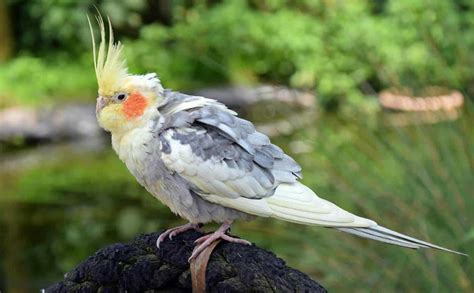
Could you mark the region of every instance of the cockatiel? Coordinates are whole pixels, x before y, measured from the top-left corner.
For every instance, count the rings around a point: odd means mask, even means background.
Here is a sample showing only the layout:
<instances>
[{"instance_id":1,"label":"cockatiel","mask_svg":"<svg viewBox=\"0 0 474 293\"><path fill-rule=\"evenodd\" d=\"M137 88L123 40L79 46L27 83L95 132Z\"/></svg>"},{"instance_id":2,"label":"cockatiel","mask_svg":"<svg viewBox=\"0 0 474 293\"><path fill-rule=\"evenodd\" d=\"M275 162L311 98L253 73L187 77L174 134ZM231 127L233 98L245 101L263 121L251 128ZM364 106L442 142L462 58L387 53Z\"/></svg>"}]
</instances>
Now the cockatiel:
<instances>
[{"instance_id":1,"label":"cockatiel","mask_svg":"<svg viewBox=\"0 0 474 293\"><path fill-rule=\"evenodd\" d=\"M277 146L272 144L267 136L257 131L252 123L238 117L236 113L217 101L203 97L187 95L164 89L155 73L140 75L129 74L122 53L123 45L114 42L110 20L107 42L104 21L99 17L101 40L97 51L92 27L89 21L93 42L94 64L98 85L98 94L96 112L100 126L111 133L113 148L140 184L175 213L187 220L188 224L167 230L157 240L157 246L166 239L190 229L199 229L203 224L214 221L222 224L218 230L198 239L191 260L201 253L206 247L219 238L227 241L248 244L246 240L234 238L226 234L233 221L240 219L251 219L255 217L271 217L286 221L308 225L315 225L332 228L359 236L409 248L433 248L456 253L458 252L401 234L381 226L372 220L354 215L319 197L310 189L298 181L302 178L300 166Z\"/></svg>"}]
</instances>

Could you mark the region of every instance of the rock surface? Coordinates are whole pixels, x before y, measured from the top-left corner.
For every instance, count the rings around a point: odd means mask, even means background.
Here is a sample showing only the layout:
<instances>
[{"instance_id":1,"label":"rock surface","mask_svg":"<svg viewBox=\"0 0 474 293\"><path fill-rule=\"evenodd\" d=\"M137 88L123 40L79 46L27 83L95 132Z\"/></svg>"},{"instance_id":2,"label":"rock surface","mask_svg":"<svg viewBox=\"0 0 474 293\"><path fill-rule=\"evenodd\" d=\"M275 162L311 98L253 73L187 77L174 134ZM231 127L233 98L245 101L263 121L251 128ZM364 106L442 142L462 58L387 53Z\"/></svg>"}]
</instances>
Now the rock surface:
<instances>
[{"instance_id":1,"label":"rock surface","mask_svg":"<svg viewBox=\"0 0 474 293\"><path fill-rule=\"evenodd\" d=\"M45 292L190 292L192 287L188 259L194 246L193 241L204 234L194 231L189 231L164 242L161 249L156 249L155 242L159 233L148 234L139 236L127 244L119 243L108 246L100 250L80 264L70 272L66 274L64 280L47 288ZM327 292L322 286L303 273L286 266L284 261L278 258L272 253L257 247L231 243L222 241L215 249L208 263L206 274L207 292Z\"/></svg>"},{"instance_id":2,"label":"rock surface","mask_svg":"<svg viewBox=\"0 0 474 293\"><path fill-rule=\"evenodd\" d=\"M77 139L82 139L86 137L98 137L103 133L97 124L95 116L95 106L92 104L67 104L49 108L36 109L17 107L6 109L0 111L0 143L18 140L24 140L28 142L45 141L57 141Z\"/></svg>"},{"instance_id":3,"label":"rock surface","mask_svg":"<svg viewBox=\"0 0 474 293\"><path fill-rule=\"evenodd\" d=\"M315 97L312 93L286 87L286 86L262 85L254 87L244 86L226 86L210 88L206 88L195 91L193 94L215 99L227 105L228 107L236 109L242 108L256 103L262 101L276 101L303 106L304 107L314 107Z\"/></svg>"}]
</instances>

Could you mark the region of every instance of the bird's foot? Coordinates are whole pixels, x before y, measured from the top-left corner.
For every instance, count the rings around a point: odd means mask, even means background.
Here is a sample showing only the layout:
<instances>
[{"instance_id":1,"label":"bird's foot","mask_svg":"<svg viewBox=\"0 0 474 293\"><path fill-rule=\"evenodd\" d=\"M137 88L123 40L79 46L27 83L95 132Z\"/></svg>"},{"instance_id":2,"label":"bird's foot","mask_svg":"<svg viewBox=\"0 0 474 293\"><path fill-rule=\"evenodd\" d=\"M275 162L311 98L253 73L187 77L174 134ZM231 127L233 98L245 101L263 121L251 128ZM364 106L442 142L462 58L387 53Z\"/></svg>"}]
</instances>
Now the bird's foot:
<instances>
[{"instance_id":1,"label":"bird's foot","mask_svg":"<svg viewBox=\"0 0 474 293\"><path fill-rule=\"evenodd\" d=\"M230 229L231 223L225 222L215 232L201 237L194 241L198 245L194 249L192 254L188 261L190 262L194 259L210 245L215 241L219 239L225 240L229 242L238 243L247 245L251 245L251 242L243 239L232 237L225 233Z\"/></svg>"},{"instance_id":2,"label":"bird's foot","mask_svg":"<svg viewBox=\"0 0 474 293\"><path fill-rule=\"evenodd\" d=\"M203 224L197 223L199 224L193 223L187 223L187 224L176 227L169 229L162 233L161 233L156 242L157 249L158 248L160 248L160 244L168 237L170 240L175 236L183 232L190 230L194 230L201 231L202 225Z\"/></svg>"}]
</instances>

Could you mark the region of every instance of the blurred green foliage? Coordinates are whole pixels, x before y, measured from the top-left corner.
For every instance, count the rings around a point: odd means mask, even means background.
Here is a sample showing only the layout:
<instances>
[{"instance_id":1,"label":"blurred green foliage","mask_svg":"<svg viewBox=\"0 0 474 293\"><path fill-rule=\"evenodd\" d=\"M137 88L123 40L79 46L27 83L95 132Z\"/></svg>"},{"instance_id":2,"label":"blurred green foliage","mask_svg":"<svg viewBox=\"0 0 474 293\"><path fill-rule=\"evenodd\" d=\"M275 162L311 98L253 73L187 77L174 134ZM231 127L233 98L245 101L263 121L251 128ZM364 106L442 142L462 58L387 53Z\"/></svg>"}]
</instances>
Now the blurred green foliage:
<instances>
[{"instance_id":1,"label":"blurred green foliage","mask_svg":"<svg viewBox=\"0 0 474 293\"><path fill-rule=\"evenodd\" d=\"M15 55L0 67L0 107L18 104L38 105L73 99L93 100L96 90L89 31L85 14L94 15L96 5L103 14L111 17L118 38L125 43L128 63L133 72L157 71L166 86L182 91L215 84L230 83L238 84L277 83L315 91L321 104L327 109L350 113L373 110L376 93L387 87L409 88L416 92L433 85L458 89L474 97L473 51L474 47L474 3L468 0L450 1L409 0L341 1L330 0L166 1L137 0L115 1L8 0L8 4L15 41ZM343 119L326 114L307 128L273 139L304 166L304 182L321 195L352 211L374 219L390 228L474 255L474 208L472 199L474 162L473 106L469 103L462 118L456 121L402 128L385 126L361 115L345 115ZM60 278L62 274L102 246L118 240L125 241L139 233L154 231L177 224L180 220L139 186L115 156L109 152L77 154L69 150L55 151L54 155L36 164L28 159L23 169L0 174L1 197L0 208L0 271L7 276L10 288L41 288ZM416 252L326 231L267 219L237 224L233 232L273 251L299 269L311 275L332 291L473 292L474 265L470 259L432 251ZM292 154L290 145L297 140L310 147L311 153Z\"/></svg>"},{"instance_id":2,"label":"blurred green foliage","mask_svg":"<svg viewBox=\"0 0 474 293\"><path fill-rule=\"evenodd\" d=\"M49 62L37 57L27 56L23 56L15 59L4 65L0 66L0 107L15 104L26 104L38 105L46 103L53 103L62 101L77 100L93 100L96 85L95 76L92 70L84 70L89 67L89 63L77 61L72 62L56 60L61 66L56 65L56 63Z\"/></svg>"},{"instance_id":3,"label":"blurred green foliage","mask_svg":"<svg viewBox=\"0 0 474 293\"><path fill-rule=\"evenodd\" d=\"M299 1L272 0L260 1L164 1L159 5L144 0L116 2L87 0L78 2L51 0L36 2L10 0L12 13L24 17L14 18L18 58L25 61L12 60L0 73L0 89L9 89L13 78L17 85L8 90L10 99L6 103L43 101L38 98L50 96L41 81L33 82L27 77L19 79L9 70L17 66L21 67L31 61L31 56L44 58L43 68L37 68L47 76L71 80L59 85L58 94L68 97L85 96L94 91L92 68L85 60L91 60L89 33L85 16L95 14L93 3L105 14L110 15L118 36L126 45L126 53L132 72L157 71L166 86L182 90L222 83L252 84L264 82L286 84L294 87L315 90L322 105L327 109L340 109L350 113L355 109L373 109L374 100L369 98L382 89L390 87L408 88L416 92L433 85L459 89L473 96L474 73L471 69L474 65L472 54L474 47L474 4L467 0L453 2L440 0L356 1L303 0ZM73 83L77 78L79 87Z\"/></svg>"},{"instance_id":4,"label":"blurred green foliage","mask_svg":"<svg viewBox=\"0 0 474 293\"><path fill-rule=\"evenodd\" d=\"M130 43L128 49L130 62L141 71L158 71L165 81L179 88L204 82L224 82L245 83L260 82L283 83L298 88L315 89L322 103L327 108L340 105L347 109L370 106L367 97L386 87L407 87L416 90L433 85L470 90L467 85L473 77L468 69L473 65L469 52L474 46L469 20L474 20L472 13L467 7L443 1L423 1L392 1L384 3L381 11L376 12L371 1L305 1L295 2L281 1L247 3L243 1L228 1L210 8L203 5L176 13L176 25L170 28L159 25L151 25L141 28L139 40Z\"/></svg>"}]
</instances>

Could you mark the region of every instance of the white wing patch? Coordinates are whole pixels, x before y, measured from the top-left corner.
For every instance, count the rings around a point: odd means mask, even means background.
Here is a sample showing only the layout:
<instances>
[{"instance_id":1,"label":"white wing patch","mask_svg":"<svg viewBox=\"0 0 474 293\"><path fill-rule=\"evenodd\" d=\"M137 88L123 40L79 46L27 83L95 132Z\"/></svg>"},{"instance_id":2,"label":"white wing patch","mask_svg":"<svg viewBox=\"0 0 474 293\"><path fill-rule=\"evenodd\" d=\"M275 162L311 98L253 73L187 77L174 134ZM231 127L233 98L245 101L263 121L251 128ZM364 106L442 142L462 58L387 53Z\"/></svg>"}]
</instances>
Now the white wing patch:
<instances>
[{"instance_id":1,"label":"white wing patch","mask_svg":"<svg viewBox=\"0 0 474 293\"><path fill-rule=\"evenodd\" d=\"M178 173L185 179L205 194L217 194L223 197L234 198L238 198L242 196L249 197L263 197L268 194L269 188L263 186L249 173L239 168L230 168L224 161L211 158L205 160L194 153L189 145L183 144L179 141L172 138L172 132L170 131L163 134L163 136L169 144L170 153L162 153L162 159L165 165L170 169Z\"/></svg>"}]
</instances>

